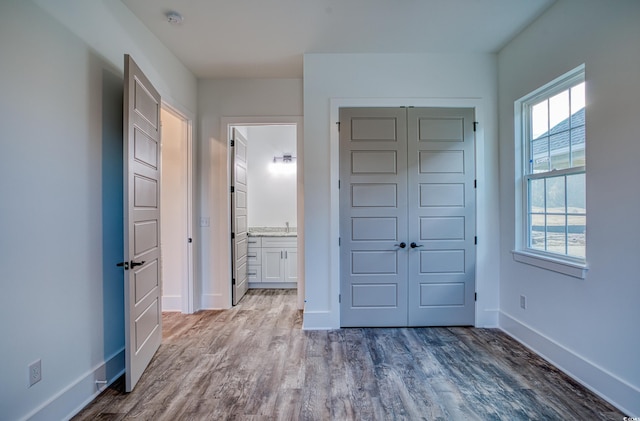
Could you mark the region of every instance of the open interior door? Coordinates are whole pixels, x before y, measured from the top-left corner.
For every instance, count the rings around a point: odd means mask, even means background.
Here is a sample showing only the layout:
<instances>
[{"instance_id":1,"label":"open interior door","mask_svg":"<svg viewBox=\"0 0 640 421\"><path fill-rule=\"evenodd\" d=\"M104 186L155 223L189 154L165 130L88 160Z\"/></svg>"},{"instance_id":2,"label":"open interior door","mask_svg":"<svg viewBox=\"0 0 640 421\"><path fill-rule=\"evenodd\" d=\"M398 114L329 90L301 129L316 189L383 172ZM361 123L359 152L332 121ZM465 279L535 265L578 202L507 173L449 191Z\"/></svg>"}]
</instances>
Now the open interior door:
<instances>
[{"instance_id":1,"label":"open interior door","mask_svg":"<svg viewBox=\"0 0 640 421\"><path fill-rule=\"evenodd\" d=\"M247 141L238 130L233 128L231 148L233 160L232 165L232 184L231 195L232 217L232 264L233 268L232 281L232 299L233 305L237 305L248 289L247 262L247 252L248 248L247 237L248 224L247 217Z\"/></svg>"},{"instance_id":2,"label":"open interior door","mask_svg":"<svg viewBox=\"0 0 640 421\"><path fill-rule=\"evenodd\" d=\"M125 270L125 345L126 391L131 392L160 345L162 335L161 314L160 225L160 118L161 100L159 94L129 55L125 55L124 96L124 244L125 260L122 264Z\"/></svg>"}]
</instances>

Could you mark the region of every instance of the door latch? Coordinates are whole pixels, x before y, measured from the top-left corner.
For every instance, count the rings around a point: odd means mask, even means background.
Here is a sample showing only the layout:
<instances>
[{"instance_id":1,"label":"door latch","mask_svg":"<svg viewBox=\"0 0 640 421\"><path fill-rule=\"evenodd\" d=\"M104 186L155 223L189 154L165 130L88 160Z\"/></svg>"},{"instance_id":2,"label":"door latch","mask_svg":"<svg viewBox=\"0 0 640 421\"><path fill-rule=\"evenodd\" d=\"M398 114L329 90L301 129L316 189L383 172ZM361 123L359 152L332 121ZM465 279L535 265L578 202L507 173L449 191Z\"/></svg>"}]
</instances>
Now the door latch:
<instances>
[{"instance_id":1,"label":"door latch","mask_svg":"<svg viewBox=\"0 0 640 421\"><path fill-rule=\"evenodd\" d=\"M129 268L129 262L120 262L115 266L122 267L124 268L124 270L128 270Z\"/></svg>"}]
</instances>

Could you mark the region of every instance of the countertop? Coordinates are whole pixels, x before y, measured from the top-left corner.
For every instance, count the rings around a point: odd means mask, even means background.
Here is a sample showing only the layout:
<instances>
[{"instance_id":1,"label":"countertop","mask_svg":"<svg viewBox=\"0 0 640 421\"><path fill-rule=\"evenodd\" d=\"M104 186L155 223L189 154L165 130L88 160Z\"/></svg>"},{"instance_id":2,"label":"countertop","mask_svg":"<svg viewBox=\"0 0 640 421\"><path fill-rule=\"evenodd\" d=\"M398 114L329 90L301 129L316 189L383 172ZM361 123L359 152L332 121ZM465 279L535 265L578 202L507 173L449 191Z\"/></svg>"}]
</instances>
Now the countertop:
<instances>
[{"instance_id":1,"label":"countertop","mask_svg":"<svg viewBox=\"0 0 640 421\"><path fill-rule=\"evenodd\" d=\"M248 236L253 237L297 237L297 230L294 226L287 231L287 229L283 227L250 227L248 230Z\"/></svg>"}]
</instances>

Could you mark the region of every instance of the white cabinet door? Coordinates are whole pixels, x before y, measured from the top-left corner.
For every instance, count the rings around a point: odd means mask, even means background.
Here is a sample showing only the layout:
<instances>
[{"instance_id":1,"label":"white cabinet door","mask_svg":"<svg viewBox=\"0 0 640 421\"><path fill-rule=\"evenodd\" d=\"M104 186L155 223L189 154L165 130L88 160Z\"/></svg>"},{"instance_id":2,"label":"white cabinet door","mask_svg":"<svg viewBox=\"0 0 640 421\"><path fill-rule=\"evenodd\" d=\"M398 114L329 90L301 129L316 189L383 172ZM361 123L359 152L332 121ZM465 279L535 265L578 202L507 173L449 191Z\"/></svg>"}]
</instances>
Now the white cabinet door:
<instances>
[{"instance_id":1,"label":"white cabinet door","mask_svg":"<svg viewBox=\"0 0 640 421\"><path fill-rule=\"evenodd\" d=\"M262 248L262 282L283 282L284 276L283 270L284 250L281 248Z\"/></svg>"},{"instance_id":2,"label":"white cabinet door","mask_svg":"<svg viewBox=\"0 0 640 421\"><path fill-rule=\"evenodd\" d=\"M297 239L294 237L286 237L282 238L274 237L264 237L261 244L262 246L260 255L257 259L257 264L261 265L261 279L254 282L272 282L276 283L289 282L297 282Z\"/></svg>"},{"instance_id":3,"label":"white cabinet door","mask_svg":"<svg viewBox=\"0 0 640 421\"><path fill-rule=\"evenodd\" d=\"M285 259L283 261L284 265L283 272L283 282L297 282L298 278L297 273L297 248L284 248L285 255Z\"/></svg>"}]
</instances>

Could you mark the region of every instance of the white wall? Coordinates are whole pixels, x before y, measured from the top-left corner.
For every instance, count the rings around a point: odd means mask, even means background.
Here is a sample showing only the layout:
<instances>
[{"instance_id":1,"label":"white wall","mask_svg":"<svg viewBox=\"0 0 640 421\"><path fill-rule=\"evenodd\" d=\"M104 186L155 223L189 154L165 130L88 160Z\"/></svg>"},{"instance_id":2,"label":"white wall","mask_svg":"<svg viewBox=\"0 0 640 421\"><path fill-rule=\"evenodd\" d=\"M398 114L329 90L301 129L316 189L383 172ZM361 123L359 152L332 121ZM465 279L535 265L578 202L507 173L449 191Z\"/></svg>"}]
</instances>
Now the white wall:
<instances>
[{"instance_id":1,"label":"white wall","mask_svg":"<svg viewBox=\"0 0 640 421\"><path fill-rule=\"evenodd\" d=\"M640 114L640 2L633 0L606 2L596 0L574 1L560 0L499 53L499 83L501 220L500 323L501 327L622 408L630 415L640 416L640 304L640 275L637 267L640 229L640 196L638 192L640 145L638 118ZM586 64L587 232L587 261L589 268L585 281L515 262L511 257L515 235L514 160L514 101L582 63ZM527 310L519 308L519 295L527 296Z\"/></svg>"},{"instance_id":2,"label":"white wall","mask_svg":"<svg viewBox=\"0 0 640 421\"><path fill-rule=\"evenodd\" d=\"M498 225L497 154L497 129L496 112L497 102L496 55L415 54L306 54L304 61L304 134L305 225L306 299L304 323L306 329L339 327L339 316L338 189L337 111L339 106L459 106L476 108L476 118L480 123L477 135L477 229L479 240L477 251L476 282L478 295L476 324L480 326L497 326L498 302L498 260L499 240L495 230Z\"/></svg>"},{"instance_id":3,"label":"white wall","mask_svg":"<svg viewBox=\"0 0 640 421\"><path fill-rule=\"evenodd\" d=\"M302 79L222 79L220 80L199 80L198 87L199 132L200 136L199 152L201 212L201 218L208 218L209 227L200 227L202 242L200 261L202 274L201 287L201 308L229 308L231 304L230 283L230 229L228 148L225 129L222 128L222 118L227 119L236 123L260 122L261 118L274 118L268 123L277 123L277 116L302 116ZM298 195L300 195L302 178L298 175ZM253 117L246 120L238 117Z\"/></svg>"},{"instance_id":4,"label":"white wall","mask_svg":"<svg viewBox=\"0 0 640 421\"><path fill-rule=\"evenodd\" d=\"M286 125L272 126L248 126L248 145L248 227L285 227L285 222L289 222L290 227L297 227L296 163L283 164L282 162L273 163L273 156L282 157L283 153L291 153L296 157L296 126Z\"/></svg>"},{"instance_id":5,"label":"white wall","mask_svg":"<svg viewBox=\"0 0 640 421\"><path fill-rule=\"evenodd\" d=\"M31 416L35 419L64 419L97 394L96 380L112 380L122 372L124 364L123 272L114 265L123 258L122 217L122 121L123 53L130 52L163 94L168 93L184 107L196 111L196 80L146 29L119 1L42 1L46 8L24 0L4 0L0 4L0 123L2 129L0 163L0 257L2 291L0 295L0 414L0 418L13 420ZM42 381L27 389L27 365L37 359L42 359ZM49 14L49 9L65 17L63 25Z\"/></svg>"}]
</instances>

